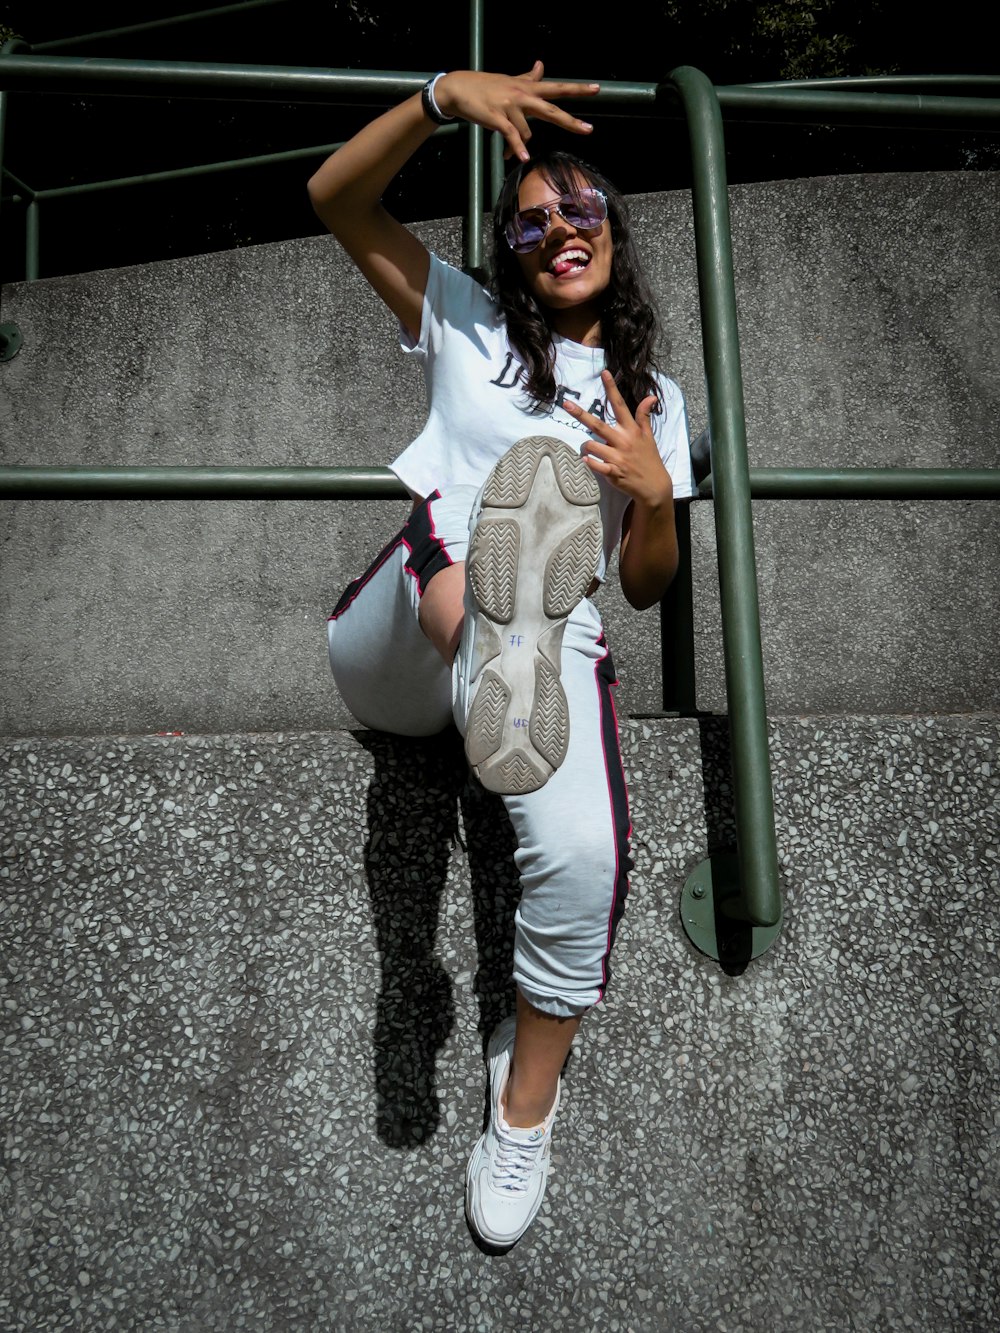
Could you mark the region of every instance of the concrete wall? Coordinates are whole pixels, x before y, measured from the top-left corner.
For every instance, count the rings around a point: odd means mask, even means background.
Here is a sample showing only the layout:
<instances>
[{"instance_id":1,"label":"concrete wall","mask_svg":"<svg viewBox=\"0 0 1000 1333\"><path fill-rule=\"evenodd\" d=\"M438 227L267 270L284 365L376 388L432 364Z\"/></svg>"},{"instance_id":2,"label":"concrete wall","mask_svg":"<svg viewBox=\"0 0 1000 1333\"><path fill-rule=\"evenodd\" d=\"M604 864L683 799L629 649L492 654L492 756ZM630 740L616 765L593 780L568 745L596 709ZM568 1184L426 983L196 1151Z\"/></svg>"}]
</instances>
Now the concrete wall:
<instances>
[{"instance_id":1,"label":"concrete wall","mask_svg":"<svg viewBox=\"0 0 1000 1333\"><path fill-rule=\"evenodd\" d=\"M405 511L404 503L57 503L2 505L4 563L0 636L1 728L10 734L301 729L349 725L326 673L323 621L342 585L364 567ZM25 347L0 370L0 439L9 463L384 464L418 431L424 410L420 376L396 351L392 322L330 238L312 238L177 261L10 286L4 291L4 317L21 325ZM1000 237L1000 180L987 173L800 180L734 188L731 195L752 464L997 465ZM994 608L1000 601L1000 509L986 503L758 502L754 507L770 712L991 711L1000 699ZM706 424L689 196L679 192L635 199L637 229L674 347L666 365L685 390L695 433ZM711 504L698 503L692 516L699 707L724 709ZM601 596L623 681L622 704L633 713L660 707L658 618L633 614L611 586ZM458 225L440 221L417 230L444 258L458 259Z\"/></svg>"}]
</instances>

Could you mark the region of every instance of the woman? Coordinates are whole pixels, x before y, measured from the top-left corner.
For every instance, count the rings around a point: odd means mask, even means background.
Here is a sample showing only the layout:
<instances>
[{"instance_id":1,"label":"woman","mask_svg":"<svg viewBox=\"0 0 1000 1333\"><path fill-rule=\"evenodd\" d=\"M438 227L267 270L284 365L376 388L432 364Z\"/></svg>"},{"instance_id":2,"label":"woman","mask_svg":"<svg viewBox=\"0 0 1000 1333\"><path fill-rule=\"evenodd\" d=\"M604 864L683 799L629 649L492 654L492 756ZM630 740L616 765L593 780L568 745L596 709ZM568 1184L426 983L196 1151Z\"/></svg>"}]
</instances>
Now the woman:
<instances>
[{"instance_id":1,"label":"woman","mask_svg":"<svg viewBox=\"0 0 1000 1333\"><path fill-rule=\"evenodd\" d=\"M627 890L629 821L613 705L614 668L590 597L620 539L620 580L629 603L642 609L658 602L677 569L673 500L692 493L683 400L677 387L658 373L651 355L656 326L638 271L622 199L596 171L564 153L531 160L529 116L584 136L593 127L553 104L556 98L594 94L599 85L547 82L538 63L520 78L461 70L437 76L423 91L373 121L322 166L308 185L315 210L400 322L402 347L423 363L429 398L428 425L392 466L416 500L411 518L366 573L350 585L330 619L331 661L338 686L351 711L369 726L412 735L433 734L454 719L465 736L467 756L483 784L502 793L516 834L522 895L515 921L516 1015L502 1023L488 1043L491 1118L469 1161L465 1202L470 1225L484 1243L502 1249L518 1241L536 1214L544 1192L562 1068L583 1013L605 994L610 949ZM384 188L440 123L460 117L502 133L514 162L495 212L493 294L435 257L379 203Z\"/></svg>"}]
</instances>

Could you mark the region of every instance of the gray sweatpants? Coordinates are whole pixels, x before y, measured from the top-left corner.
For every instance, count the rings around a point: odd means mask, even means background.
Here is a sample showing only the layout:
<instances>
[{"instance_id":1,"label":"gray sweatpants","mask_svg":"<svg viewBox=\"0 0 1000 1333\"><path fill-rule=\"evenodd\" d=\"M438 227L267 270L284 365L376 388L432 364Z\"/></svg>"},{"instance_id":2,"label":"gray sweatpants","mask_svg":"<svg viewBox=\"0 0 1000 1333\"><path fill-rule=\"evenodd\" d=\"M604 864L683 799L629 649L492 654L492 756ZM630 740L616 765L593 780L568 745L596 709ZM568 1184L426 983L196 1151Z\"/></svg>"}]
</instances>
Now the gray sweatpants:
<instances>
[{"instance_id":1,"label":"gray sweatpants","mask_svg":"<svg viewBox=\"0 0 1000 1333\"><path fill-rule=\"evenodd\" d=\"M569 617L562 645L562 680L570 710L570 741L565 761L540 790L503 797L517 839L516 863L523 891L515 919L514 980L526 1000L544 1012L560 1016L578 1015L603 997L609 977L609 956L628 890L630 822L612 692L617 680L598 611L588 598ZM464 734L462 663L450 670L418 626L418 609L424 589L439 569L466 560L469 516L477 495L472 488L456 488L425 500L364 574L350 583L328 622L331 667L344 702L360 722L375 729L411 736L438 734L453 720Z\"/></svg>"}]
</instances>

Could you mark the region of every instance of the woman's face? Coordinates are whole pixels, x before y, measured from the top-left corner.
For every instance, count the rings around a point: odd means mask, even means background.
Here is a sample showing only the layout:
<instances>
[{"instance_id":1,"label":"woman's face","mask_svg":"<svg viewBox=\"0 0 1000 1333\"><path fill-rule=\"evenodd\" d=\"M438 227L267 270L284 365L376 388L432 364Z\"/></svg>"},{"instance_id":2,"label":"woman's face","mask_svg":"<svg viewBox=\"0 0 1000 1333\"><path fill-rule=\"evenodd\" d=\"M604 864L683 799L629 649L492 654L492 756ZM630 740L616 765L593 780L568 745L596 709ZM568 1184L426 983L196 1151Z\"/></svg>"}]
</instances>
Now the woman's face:
<instances>
[{"instance_id":1,"label":"woman's face","mask_svg":"<svg viewBox=\"0 0 1000 1333\"><path fill-rule=\"evenodd\" d=\"M548 232L536 250L516 256L526 285L541 304L555 311L569 310L588 305L598 307L601 297L610 283L613 247L610 223L607 219L595 229L576 229L552 208L560 192L540 171L532 171L521 183L518 199L518 209L543 205L551 209ZM582 189L590 183L579 175L577 181Z\"/></svg>"}]
</instances>

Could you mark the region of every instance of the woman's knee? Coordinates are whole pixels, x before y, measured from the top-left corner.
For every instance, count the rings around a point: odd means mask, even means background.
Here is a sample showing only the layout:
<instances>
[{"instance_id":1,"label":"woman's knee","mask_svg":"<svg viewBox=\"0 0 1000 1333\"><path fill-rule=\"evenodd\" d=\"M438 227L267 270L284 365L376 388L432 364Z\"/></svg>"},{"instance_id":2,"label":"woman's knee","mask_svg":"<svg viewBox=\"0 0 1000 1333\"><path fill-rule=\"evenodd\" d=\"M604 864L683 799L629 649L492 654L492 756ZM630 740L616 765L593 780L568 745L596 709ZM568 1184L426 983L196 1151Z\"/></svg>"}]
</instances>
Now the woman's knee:
<instances>
[{"instance_id":1,"label":"woman's knee","mask_svg":"<svg viewBox=\"0 0 1000 1333\"><path fill-rule=\"evenodd\" d=\"M603 887L612 881L622 859L628 855L629 847L627 830L616 830L613 820L601 817L597 811L584 814L575 821L561 825L550 837L541 839L534 845L535 849L521 864L522 879L527 890L537 883L546 883L555 890L572 894L577 902L593 893L604 893Z\"/></svg>"},{"instance_id":2,"label":"woman's knee","mask_svg":"<svg viewBox=\"0 0 1000 1333\"><path fill-rule=\"evenodd\" d=\"M360 599L345 616L328 621L329 660L334 681L345 706L364 726L410 736L430 736L444 730L451 722L451 674L416 624L403 595L394 605L379 605L377 599Z\"/></svg>"}]
</instances>

